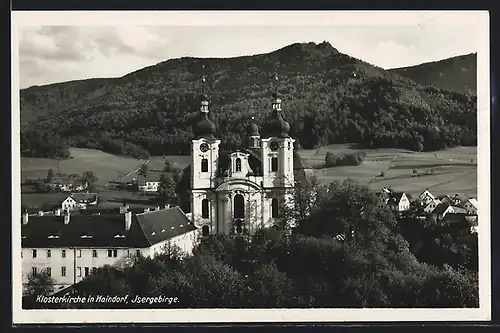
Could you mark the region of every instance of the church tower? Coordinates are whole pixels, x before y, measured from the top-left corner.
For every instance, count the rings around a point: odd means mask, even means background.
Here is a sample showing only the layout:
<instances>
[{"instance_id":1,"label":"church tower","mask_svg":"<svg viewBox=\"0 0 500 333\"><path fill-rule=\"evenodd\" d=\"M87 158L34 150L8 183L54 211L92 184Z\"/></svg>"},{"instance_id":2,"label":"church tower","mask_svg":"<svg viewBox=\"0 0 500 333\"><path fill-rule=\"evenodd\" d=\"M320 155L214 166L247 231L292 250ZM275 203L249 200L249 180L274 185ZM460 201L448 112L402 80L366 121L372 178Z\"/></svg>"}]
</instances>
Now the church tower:
<instances>
[{"instance_id":1,"label":"church tower","mask_svg":"<svg viewBox=\"0 0 500 333\"><path fill-rule=\"evenodd\" d=\"M272 115L270 120L267 124L266 137L261 139L262 166L263 168L263 185L265 193L264 204L264 213L268 225L276 223L280 216L281 207L290 203L295 184L294 175L294 144L295 140L289 136L290 124L283 119L281 100L278 95L278 75L276 74L276 84L275 91L272 96Z\"/></svg>"},{"instance_id":2,"label":"church tower","mask_svg":"<svg viewBox=\"0 0 500 333\"><path fill-rule=\"evenodd\" d=\"M208 226L210 230L215 220L216 204L215 198L211 194L214 187L218 160L219 156L219 146L221 141L215 138L216 126L209 120L209 103L208 98L205 93L205 77L203 74L203 92L201 100L200 113L200 118L194 129L194 139L192 140L191 149L191 204L192 222L198 227L203 227Z\"/></svg>"},{"instance_id":3,"label":"church tower","mask_svg":"<svg viewBox=\"0 0 500 333\"><path fill-rule=\"evenodd\" d=\"M293 159L294 149L294 144L295 140L289 136L290 125L282 118L282 107L281 100L278 95L276 83L276 89L272 96L272 116L270 120L267 124L267 137L261 139L261 145L263 161L264 183L264 187L287 188L294 187ZM276 74L276 82L278 82L278 77Z\"/></svg>"},{"instance_id":4,"label":"church tower","mask_svg":"<svg viewBox=\"0 0 500 333\"><path fill-rule=\"evenodd\" d=\"M247 138L247 147L250 149L256 149L260 148L260 137L259 128L255 122L255 120L253 116L250 123L247 128L247 134L246 132Z\"/></svg>"}]
</instances>

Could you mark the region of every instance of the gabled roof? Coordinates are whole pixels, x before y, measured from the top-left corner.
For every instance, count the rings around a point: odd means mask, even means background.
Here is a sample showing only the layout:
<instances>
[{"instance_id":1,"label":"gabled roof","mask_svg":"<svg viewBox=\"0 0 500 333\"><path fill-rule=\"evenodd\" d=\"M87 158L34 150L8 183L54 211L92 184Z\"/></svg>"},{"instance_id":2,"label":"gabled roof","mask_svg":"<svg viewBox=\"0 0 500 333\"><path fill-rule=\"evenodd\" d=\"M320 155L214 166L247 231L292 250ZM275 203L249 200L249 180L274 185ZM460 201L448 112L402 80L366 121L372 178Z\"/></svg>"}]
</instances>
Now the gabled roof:
<instances>
[{"instance_id":1,"label":"gabled roof","mask_svg":"<svg viewBox=\"0 0 500 333\"><path fill-rule=\"evenodd\" d=\"M405 193L403 192L392 192L388 194L389 196L389 203L398 203L400 202L402 198Z\"/></svg>"},{"instance_id":2,"label":"gabled roof","mask_svg":"<svg viewBox=\"0 0 500 333\"><path fill-rule=\"evenodd\" d=\"M160 242L197 229L191 223L182 210L178 207L171 208L142 213L136 215L139 224L144 234L150 245L156 244Z\"/></svg>"},{"instance_id":3,"label":"gabled roof","mask_svg":"<svg viewBox=\"0 0 500 333\"><path fill-rule=\"evenodd\" d=\"M78 202L87 201L93 202L97 200L98 196L98 194L96 193L73 193L72 195L71 193L71 198Z\"/></svg>"},{"instance_id":4,"label":"gabled roof","mask_svg":"<svg viewBox=\"0 0 500 333\"><path fill-rule=\"evenodd\" d=\"M22 248L83 247L100 247L104 248L115 247L144 248L196 229L189 221L180 208L175 207L167 209L140 214L132 214L132 224L130 230L125 230L125 214L117 214L87 215L82 214L71 215L69 224L64 224L64 216L30 216L28 223L22 225Z\"/></svg>"},{"instance_id":5,"label":"gabled roof","mask_svg":"<svg viewBox=\"0 0 500 333\"><path fill-rule=\"evenodd\" d=\"M478 203L477 199L473 198L469 198L467 201L475 208L478 209Z\"/></svg>"},{"instance_id":6,"label":"gabled roof","mask_svg":"<svg viewBox=\"0 0 500 333\"><path fill-rule=\"evenodd\" d=\"M437 205L433 212L435 214L443 214L451 205L448 203L441 203Z\"/></svg>"}]
</instances>

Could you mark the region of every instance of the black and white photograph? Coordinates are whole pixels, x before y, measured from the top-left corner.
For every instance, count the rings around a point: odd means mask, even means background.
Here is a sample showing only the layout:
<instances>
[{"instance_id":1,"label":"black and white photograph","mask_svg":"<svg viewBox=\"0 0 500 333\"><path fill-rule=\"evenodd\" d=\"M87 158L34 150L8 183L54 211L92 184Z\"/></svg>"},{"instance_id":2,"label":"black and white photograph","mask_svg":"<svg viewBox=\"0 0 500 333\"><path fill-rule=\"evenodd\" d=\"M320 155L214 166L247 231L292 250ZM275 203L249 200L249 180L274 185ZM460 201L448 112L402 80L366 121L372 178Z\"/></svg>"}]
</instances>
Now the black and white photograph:
<instances>
[{"instance_id":1,"label":"black and white photograph","mask_svg":"<svg viewBox=\"0 0 500 333\"><path fill-rule=\"evenodd\" d=\"M490 280L489 15L482 11L384 12L205 11L179 12L46 12L12 12L13 133L12 180L13 307L15 323L268 322L308 322L417 320L426 321L474 321L491 319Z\"/></svg>"}]
</instances>

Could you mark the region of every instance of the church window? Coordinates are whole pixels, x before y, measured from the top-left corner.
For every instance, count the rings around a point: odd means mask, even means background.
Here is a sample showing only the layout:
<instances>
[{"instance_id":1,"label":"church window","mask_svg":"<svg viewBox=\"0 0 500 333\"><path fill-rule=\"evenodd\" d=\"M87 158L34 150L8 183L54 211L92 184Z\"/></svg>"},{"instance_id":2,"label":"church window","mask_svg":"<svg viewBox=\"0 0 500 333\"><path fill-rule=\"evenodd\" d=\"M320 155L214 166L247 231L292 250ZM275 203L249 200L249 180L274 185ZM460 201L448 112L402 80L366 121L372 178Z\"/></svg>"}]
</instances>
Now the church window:
<instances>
[{"instance_id":1,"label":"church window","mask_svg":"<svg viewBox=\"0 0 500 333\"><path fill-rule=\"evenodd\" d=\"M241 160L240 158L236 158L235 165L236 163L235 167L235 171L237 172L240 172L241 170Z\"/></svg>"},{"instance_id":2,"label":"church window","mask_svg":"<svg viewBox=\"0 0 500 333\"><path fill-rule=\"evenodd\" d=\"M278 170L278 158L276 157L272 157L271 160L271 171L273 172L277 172Z\"/></svg>"},{"instance_id":3,"label":"church window","mask_svg":"<svg viewBox=\"0 0 500 333\"><path fill-rule=\"evenodd\" d=\"M277 218L278 216L279 211L279 207L278 205L279 203L277 198L273 198L271 203L272 213L272 218Z\"/></svg>"},{"instance_id":4,"label":"church window","mask_svg":"<svg viewBox=\"0 0 500 333\"><path fill-rule=\"evenodd\" d=\"M202 236L206 237L207 236L208 236L210 232L209 228L210 227L206 225L202 227Z\"/></svg>"},{"instance_id":5,"label":"church window","mask_svg":"<svg viewBox=\"0 0 500 333\"><path fill-rule=\"evenodd\" d=\"M208 160L205 158L204 157L201 161L201 171L204 172L208 172Z\"/></svg>"},{"instance_id":6,"label":"church window","mask_svg":"<svg viewBox=\"0 0 500 333\"><path fill-rule=\"evenodd\" d=\"M202 202L202 218L209 218L209 204L208 199L203 199Z\"/></svg>"},{"instance_id":7,"label":"church window","mask_svg":"<svg viewBox=\"0 0 500 333\"><path fill-rule=\"evenodd\" d=\"M234 218L244 218L244 199L243 195L239 194L236 194L234 198L234 203L233 207L234 211Z\"/></svg>"}]
</instances>

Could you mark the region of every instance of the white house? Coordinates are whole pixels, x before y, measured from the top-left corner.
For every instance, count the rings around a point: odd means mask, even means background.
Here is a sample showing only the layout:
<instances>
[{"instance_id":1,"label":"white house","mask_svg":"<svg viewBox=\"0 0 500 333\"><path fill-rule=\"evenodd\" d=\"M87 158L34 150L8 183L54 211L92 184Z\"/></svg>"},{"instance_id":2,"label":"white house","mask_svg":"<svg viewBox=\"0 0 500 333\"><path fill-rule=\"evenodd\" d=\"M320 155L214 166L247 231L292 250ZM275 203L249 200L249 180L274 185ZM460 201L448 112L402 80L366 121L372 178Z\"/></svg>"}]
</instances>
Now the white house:
<instances>
[{"instance_id":1,"label":"white house","mask_svg":"<svg viewBox=\"0 0 500 333\"><path fill-rule=\"evenodd\" d=\"M389 199L387 203L392 211L399 212L407 211L410 207L410 202L407 196L404 192L391 192L389 195Z\"/></svg>"},{"instance_id":2,"label":"white house","mask_svg":"<svg viewBox=\"0 0 500 333\"><path fill-rule=\"evenodd\" d=\"M473 215L477 215L478 211L478 203L477 199L473 198L470 198L467 200L462 204L469 214Z\"/></svg>"},{"instance_id":3,"label":"white house","mask_svg":"<svg viewBox=\"0 0 500 333\"><path fill-rule=\"evenodd\" d=\"M186 168L177 190L179 194L183 210L191 213L193 223L208 233L241 234L252 233L260 228L271 226L280 218L280 207L289 203L295 187L295 182L307 182L312 174L312 169L299 157L294 148L295 140L288 134L290 126L282 117L282 103L274 93L271 105L271 118L267 123L266 136L261 136L258 126L253 120L249 122L246 133L246 142L240 147L228 151L220 149L221 140L215 137L216 128L209 118L209 102L205 97L201 102L200 119L195 128L195 136L191 144L191 165Z\"/></svg>"},{"instance_id":4,"label":"white house","mask_svg":"<svg viewBox=\"0 0 500 333\"><path fill-rule=\"evenodd\" d=\"M95 193L74 193L67 197L61 204L61 209L64 211L70 210L69 211L80 209L84 209L90 205L98 205L98 195Z\"/></svg>"},{"instance_id":5,"label":"white house","mask_svg":"<svg viewBox=\"0 0 500 333\"><path fill-rule=\"evenodd\" d=\"M465 208L457 206L447 203L441 203L433 210L432 214L438 219L442 219L448 214L467 214L467 210Z\"/></svg>"},{"instance_id":6,"label":"white house","mask_svg":"<svg viewBox=\"0 0 500 333\"><path fill-rule=\"evenodd\" d=\"M426 206L431 202L437 199L436 198L427 188L421 195L420 193L419 200Z\"/></svg>"},{"instance_id":7,"label":"white house","mask_svg":"<svg viewBox=\"0 0 500 333\"><path fill-rule=\"evenodd\" d=\"M152 257L160 253L162 248L170 243L178 246L188 255L199 239L199 231L189 220L179 207L175 207L136 214L129 211L122 214L82 215L71 215L69 211L60 216L55 215L47 216L29 216L23 213L22 222L22 262L23 284L27 284L29 273L45 270L50 273L56 284L56 290L75 284L91 273L93 269L107 264L112 265L117 264L136 255L140 255Z\"/></svg>"}]
</instances>

